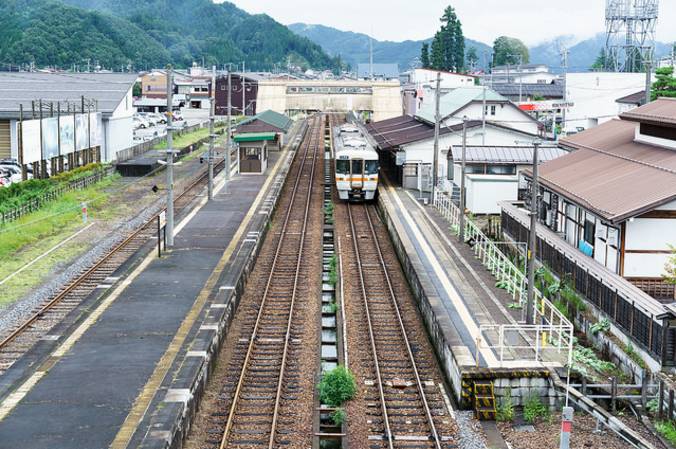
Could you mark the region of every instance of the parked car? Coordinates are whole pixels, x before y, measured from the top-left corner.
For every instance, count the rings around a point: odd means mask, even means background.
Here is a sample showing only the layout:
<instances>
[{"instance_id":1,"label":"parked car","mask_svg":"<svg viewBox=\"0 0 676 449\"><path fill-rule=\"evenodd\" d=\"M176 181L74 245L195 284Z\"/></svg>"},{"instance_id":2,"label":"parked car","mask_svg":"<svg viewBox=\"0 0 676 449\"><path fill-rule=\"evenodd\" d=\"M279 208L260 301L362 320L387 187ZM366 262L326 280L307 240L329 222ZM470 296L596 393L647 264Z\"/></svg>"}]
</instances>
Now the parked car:
<instances>
[{"instance_id":1,"label":"parked car","mask_svg":"<svg viewBox=\"0 0 676 449\"><path fill-rule=\"evenodd\" d=\"M0 168L9 168L13 169L20 174L21 174L21 166L17 160L12 158L8 159L4 159L0 160ZM32 175L33 169L31 165L27 165L27 172L30 176L31 173Z\"/></svg>"},{"instance_id":2,"label":"parked car","mask_svg":"<svg viewBox=\"0 0 676 449\"><path fill-rule=\"evenodd\" d=\"M180 110L175 110L177 111L173 111L173 116L174 120L179 121L183 121L184 119Z\"/></svg>"},{"instance_id":3,"label":"parked car","mask_svg":"<svg viewBox=\"0 0 676 449\"><path fill-rule=\"evenodd\" d=\"M161 124L166 124L166 117L164 114L156 113L150 113L152 114L148 114L155 120L156 123Z\"/></svg>"},{"instance_id":4,"label":"parked car","mask_svg":"<svg viewBox=\"0 0 676 449\"><path fill-rule=\"evenodd\" d=\"M134 129L145 129L150 127L150 125L146 119L140 116L134 116L133 119L133 123Z\"/></svg>"}]
</instances>

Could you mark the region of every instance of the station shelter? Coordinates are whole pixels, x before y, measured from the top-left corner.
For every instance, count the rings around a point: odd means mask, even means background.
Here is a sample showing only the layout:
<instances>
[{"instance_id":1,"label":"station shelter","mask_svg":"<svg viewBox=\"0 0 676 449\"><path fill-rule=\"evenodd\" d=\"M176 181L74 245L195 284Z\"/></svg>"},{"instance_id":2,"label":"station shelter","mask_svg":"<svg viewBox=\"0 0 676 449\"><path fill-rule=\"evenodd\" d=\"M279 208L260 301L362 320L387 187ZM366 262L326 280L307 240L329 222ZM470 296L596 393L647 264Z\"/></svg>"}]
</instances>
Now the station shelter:
<instances>
[{"instance_id":1,"label":"station shelter","mask_svg":"<svg viewBox=\"0 0 676 449\"><path fill-rule=\"evenodd\" d=\"M240 173L247 174L245 173L259 174L264 173L267 167L269 155L269 150L271 146L276 147L276 133L272 132L262 132L258 133L251 133L235 134L234 139L238 146L240 165Z\"/></svg>"}]
</instances>

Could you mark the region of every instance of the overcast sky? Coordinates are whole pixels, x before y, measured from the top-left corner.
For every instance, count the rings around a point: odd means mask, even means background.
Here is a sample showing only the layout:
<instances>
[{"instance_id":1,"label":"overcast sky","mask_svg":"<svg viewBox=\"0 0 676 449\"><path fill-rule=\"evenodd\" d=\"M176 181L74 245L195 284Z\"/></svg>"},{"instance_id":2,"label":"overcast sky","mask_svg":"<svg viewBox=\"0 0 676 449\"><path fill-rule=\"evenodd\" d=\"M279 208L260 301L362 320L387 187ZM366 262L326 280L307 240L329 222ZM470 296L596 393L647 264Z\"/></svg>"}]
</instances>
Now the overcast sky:
<instances>
[{"instance_id":1,"label":"overcast sky","mask_svg":"<svg viewBox=\"0 0 676 449\"><path fill-rule=\"evenodd\" d=\"M266 13L284 25L299 22L325 25L344 30L370 34L380 40L415 40L431 37L439 26L439 18L449 2L455 8L462 23L465 36L490 44L497 36L506 35L520 38L530 46L560 35L574 35L580 38L586 38L605 30L604 17L605 0L573 0L557 1L535 0L334 0L330 2L325 0L230 0L249 13ZM657 28L657 39L668 42L676 40L676 28L673 24L676 18L676 0L662 0L660 6L660 21Z\"/></svg>"}]
</instances>

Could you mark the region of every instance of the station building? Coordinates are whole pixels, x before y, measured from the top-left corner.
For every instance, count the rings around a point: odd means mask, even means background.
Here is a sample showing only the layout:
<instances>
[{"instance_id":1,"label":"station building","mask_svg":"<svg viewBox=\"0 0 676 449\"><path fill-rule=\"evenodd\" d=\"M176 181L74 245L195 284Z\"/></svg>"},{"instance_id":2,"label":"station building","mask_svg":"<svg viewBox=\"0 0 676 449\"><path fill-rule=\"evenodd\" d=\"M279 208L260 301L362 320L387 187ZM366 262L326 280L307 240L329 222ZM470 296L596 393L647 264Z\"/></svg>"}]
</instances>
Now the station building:
<instances>
[{"instance_id":1,"label":"station building","mask_svg":"<svg viewBox=\"0 0 676 449\"><path fill-rule=\"evenodd\" d=\"M378 121L402 115L402 107L399 81L311 80L260 80L258 84L257 106L259 110L270 110L293 117L305 115L320 111L329 112L347 112L354 111L364 119L368 121Z\"/></svg>"},{"instance_id":2,"label":"station building","mask_svg":"<svg viewBox=\"0 0 676 449\"><path fill-rule=\"evenodd\" d=\"M287 136L293 124L292 120L287 116L273 111L267 110L245 120L238 125L234 139L238 146L240 169L240 173L264 173L267 167L269 158L269 150L280 150L287 140Z\"/></svg>"}]
</instances>

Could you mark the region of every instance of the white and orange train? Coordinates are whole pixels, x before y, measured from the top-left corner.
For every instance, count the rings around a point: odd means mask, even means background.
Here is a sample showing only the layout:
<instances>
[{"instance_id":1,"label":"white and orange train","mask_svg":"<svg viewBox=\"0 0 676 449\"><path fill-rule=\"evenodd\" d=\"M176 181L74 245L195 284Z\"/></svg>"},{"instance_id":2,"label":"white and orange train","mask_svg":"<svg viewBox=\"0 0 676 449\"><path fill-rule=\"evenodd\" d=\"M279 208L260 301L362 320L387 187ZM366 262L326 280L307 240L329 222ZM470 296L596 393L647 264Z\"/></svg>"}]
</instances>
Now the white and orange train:
<instances>
[{"instance_id":1,"label":"white and orange train","mask_svg":"<svg viewBox=\"0 0 676 449\"><path fill-rule=\"evenodd\" d=\"M353 201L374 199L378 186L379 162L378 153L369 143L358 127L351 124L344 124L333 129L336 187L340 199Z\"/></svg>"}]
</instances>

